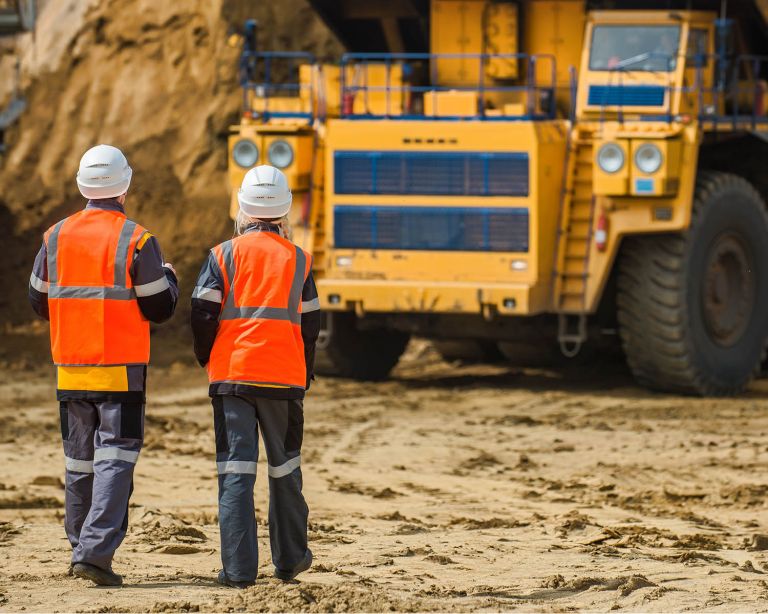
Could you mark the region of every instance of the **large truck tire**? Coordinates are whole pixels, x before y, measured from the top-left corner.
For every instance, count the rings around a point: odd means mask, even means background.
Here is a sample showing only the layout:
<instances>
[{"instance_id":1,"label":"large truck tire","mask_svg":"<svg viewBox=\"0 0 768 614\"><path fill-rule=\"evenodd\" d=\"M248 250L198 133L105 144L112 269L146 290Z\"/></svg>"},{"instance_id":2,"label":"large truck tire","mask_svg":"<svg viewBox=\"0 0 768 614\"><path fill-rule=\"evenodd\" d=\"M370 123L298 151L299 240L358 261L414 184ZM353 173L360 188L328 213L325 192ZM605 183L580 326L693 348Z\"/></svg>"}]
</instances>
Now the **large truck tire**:
<instances>
[{"instance_id":1,"label":"large truck tire","mask_svg":"<svg viewBox=\"0 0 768 614\"><path fill-rule=\"evenodd\" d=\"M495 363L500 361L504 358L497 346L493 341L478 339L459 340L447 339L442 339L438 340L432 340L432 345L445 361L450 362L479 363Z\"/></svg>"},{"instance_id":2,"label":"large truck tire","mask_svg":"<svg viewBox=\"0 0 768 614\"><path fill-rule=\"evenodd\" d=\"M744 178L724 173L701 171L697 184L690 227L685 233L628 238L622 248L617 285L618 319L623 348L630 368L639 383L657 390L709 396L735 395L745 388L760 366L768 337L768 219L764 203L757 191Z\"/></svg>"},{"instance_id":3,"label":"large truck tire","mask_svg":"<svg viewBox=\"0 0 768 614\"><path fill-rule=\"evenodd\" d=\"M378 381L386 379L404 352L410 338L408 333L386 328L359 328L355 313L340 312L327 314L328 327L322 334L316 357L316 369L318 373L350 378L363 381Z\"/></svg>"}]
</instances>

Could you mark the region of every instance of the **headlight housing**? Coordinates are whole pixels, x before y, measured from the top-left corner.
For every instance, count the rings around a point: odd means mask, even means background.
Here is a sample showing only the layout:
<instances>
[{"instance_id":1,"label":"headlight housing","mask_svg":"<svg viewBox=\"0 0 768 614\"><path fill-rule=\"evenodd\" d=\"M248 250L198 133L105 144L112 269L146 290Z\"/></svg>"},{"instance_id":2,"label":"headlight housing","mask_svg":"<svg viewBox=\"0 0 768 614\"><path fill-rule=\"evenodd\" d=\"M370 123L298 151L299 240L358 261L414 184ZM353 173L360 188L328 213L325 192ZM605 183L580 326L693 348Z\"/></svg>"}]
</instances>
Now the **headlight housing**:
<instances>
[{"instance_id":1,"label":"headlight housing","mask_svg":"<svg viewBox=\"0 0 768 614\"><path fill-rule=\"evenodd\" d=\"M663 156L658 146L652 143L645 143L638 148L635 154L635 163L639 170L647 174L652 174L659 170L663 161Z\"/></svg>"},{"instance_id":2,"label":"headlight housing","mask_svg":"<svg viewBox=\"0 0 768 614\"><path fill-rule=\"evenodd\" d=\"M612 174L617 172L622 169L625 163L625 157L623 149L615 143L607 143L602 146L598 152L597 161L598 165L604 172Z\"/></svg>"},{"instance_id":3,"label":"headlight housing","mask_svg":"<svg viewBox=\"0 0 768 614\"><path fill-rule=\"evenodd\" d=\"M268 156L270 164L280 169L290 166L294 158L294 151L292 146L287 142L283 140L276 140L269 145Z\"/></svg>"},{"instance_id":4,"label":"headlight housing","mask_svg":"<svg viewBox=\"0 0 768 614\"><path fill-rule=\"evenodd\" d=\"M246 168L250 168L254 166L258 160L259 154L258 148L254 142L248 139L242 139L236 142L232 150L232 156L234 161L241 167Z\"/></svg>"}]
</instances>

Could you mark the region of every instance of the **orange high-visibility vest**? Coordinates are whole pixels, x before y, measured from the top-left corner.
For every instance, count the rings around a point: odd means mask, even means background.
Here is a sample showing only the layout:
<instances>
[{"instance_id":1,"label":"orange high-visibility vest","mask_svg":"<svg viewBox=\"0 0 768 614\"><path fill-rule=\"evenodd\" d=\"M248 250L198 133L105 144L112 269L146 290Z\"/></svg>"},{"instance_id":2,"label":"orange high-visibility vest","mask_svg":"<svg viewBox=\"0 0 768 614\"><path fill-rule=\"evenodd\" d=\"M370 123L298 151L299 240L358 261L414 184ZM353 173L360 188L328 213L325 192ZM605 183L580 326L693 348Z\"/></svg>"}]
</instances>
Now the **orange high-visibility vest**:
<instances>
[{"instance_id":1,"label":"orange high-visibility vest","mask_svg":"<svg viewBox=\"0 0 768 614\"><path fill-rule=\"evenodd\" d=\"M148 364L150 347L149 323L141 313L129 271L136 247L147 231L120 212L93 208L81 211L61 221L45 233L49 288L48 298L52 355L55 365L92 366Z\"/></svg>"},{"instance_id":2,"label":"orange high-visibility vest","mask_svg":"<svg viewBox=\"0 0 768 614\"><path fill-rule=\"evenodd\" d=\"M265 386L305 388L306 370L301 325L302 290L311 270L311 256L289 241L272 232L255 231L247 233L212 249L223 276L225 285L218 330L207 368L210 384L228 382Z\"/></svg>"}]
</instances>

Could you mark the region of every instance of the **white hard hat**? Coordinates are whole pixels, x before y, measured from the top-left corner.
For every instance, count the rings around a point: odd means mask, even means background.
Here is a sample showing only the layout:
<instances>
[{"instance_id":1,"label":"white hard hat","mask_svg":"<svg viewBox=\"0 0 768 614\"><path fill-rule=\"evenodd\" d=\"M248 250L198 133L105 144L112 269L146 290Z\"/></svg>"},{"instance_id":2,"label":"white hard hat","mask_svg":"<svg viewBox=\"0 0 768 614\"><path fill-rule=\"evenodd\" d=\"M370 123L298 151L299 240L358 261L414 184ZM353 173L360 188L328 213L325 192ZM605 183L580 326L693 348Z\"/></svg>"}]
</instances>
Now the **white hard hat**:
<instances>
[{"instance_id":1,"label":"white hard hat","mask_svg":"<svg viewBox=\"0 0 768 614\"><path fill-rule=\"evenodd\" d=\"M131 181L132 171L123 153L113 146L101 144L91 148L82 156L77 177L77 184L82 195L89 199L100 199L116 197L121 195L127 191Z\"/></svg>"},{"instance_id":2,"label":"white hard hat","mask_svg":"<svg viewBox=\"0 0 768 614\"><path fill-rule=\"evenodd\" d=\"M260 165L249 170L244 177L238 195L239 209L246 215L253 218L268 219L280 218L286 215L290 210L292 202L292 195L286 178L283 172L273 166L265 165Z\"/></svg>"}]
</instances>

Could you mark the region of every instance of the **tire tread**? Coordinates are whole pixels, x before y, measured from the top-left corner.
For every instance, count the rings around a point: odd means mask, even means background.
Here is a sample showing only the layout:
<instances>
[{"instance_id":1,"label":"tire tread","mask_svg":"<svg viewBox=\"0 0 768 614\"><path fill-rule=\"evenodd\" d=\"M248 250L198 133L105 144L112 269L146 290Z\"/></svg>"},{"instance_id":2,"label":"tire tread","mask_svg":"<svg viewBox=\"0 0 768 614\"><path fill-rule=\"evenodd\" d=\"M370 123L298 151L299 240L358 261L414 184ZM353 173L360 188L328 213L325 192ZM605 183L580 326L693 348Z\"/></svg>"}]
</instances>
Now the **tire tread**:
<instances>
[{"instance_id":1,"label":"tire tread","mask_svg":"<svg viewBox=\"0 0 768 614\"><path fill-rule=\"evenodd\" d=\"M686 233L627 238L622 248L617 281L617 307L621 341L630 369L641 384L654 389L685 394L720 396L737 394L749 383L751 376L735 385L727 385L712 380L697 366L693 345L687 333L686 262L687 244L694 235L702 209L719 192L729 189L750 192L758 202L763 202L756 190L744 179L735 175L712 171L699 171L690 226Z\"/></svg>"}]
</instances>

